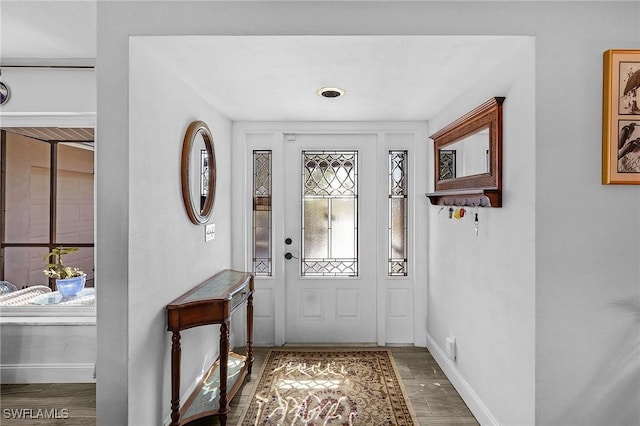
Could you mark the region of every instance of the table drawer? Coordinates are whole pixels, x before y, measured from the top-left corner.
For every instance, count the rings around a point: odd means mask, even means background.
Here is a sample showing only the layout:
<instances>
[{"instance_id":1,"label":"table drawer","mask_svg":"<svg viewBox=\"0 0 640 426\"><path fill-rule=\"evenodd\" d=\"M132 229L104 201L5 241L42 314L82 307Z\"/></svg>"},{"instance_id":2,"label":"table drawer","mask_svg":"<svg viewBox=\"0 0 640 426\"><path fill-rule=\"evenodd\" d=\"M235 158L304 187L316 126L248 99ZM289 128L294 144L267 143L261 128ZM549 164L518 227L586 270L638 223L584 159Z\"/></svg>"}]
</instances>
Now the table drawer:
<instances>
[{"instance_id":1,"label":"table drawer","mask_svg":"<svg viewBox=\"0 0 640 426\"><path fill-rule=\"evenodd\" d=\"M231 311L233 311L247 299L249 294L249 290L248 287L244 287L244 288L232 295L231 304Z\"/></svg>"}]
</instances>

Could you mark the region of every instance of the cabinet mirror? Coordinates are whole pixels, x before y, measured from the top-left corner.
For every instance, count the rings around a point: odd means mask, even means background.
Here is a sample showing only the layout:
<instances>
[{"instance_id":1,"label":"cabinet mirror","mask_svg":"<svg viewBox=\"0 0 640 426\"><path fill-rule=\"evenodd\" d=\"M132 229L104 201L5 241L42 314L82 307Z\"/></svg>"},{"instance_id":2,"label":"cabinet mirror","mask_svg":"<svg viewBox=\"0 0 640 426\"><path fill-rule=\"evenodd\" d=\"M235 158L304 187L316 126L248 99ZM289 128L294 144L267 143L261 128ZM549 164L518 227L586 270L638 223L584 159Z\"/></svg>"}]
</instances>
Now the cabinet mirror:
<instances>
[{"instance_id":1,"label":"cabinet mirror","mask_svg":"<svg viewBox=\"0 0 640 426\"><path fill-rule=\"evenodd\" d=\"M439 176L440 180L444 180L489 173L489 128L483 128L477 132L449 145L444 149L439 149L440 172Z\"/></svg>"},{"instance_id":2,"label":"cabinet mirror","mask_svg":"<svg viewBox=\"0 0 640 426\"><path fill-rule=\"evenodd\" d=\"M505 98L496 96L430 136L434 143L434 169L435 173L434 186L435 192L427 195L433 204L493 206L501 206L502 146L502 105Z\"/></svg>"},{"instance_id":3,"label":"cabinet mirror","mask_svg":"<svg viewBox=\"0 0 640 426\"><path fill-rule=\"evenodd\" d=\"M183 199L189 219L195 224L203 224L207 222L211 214L216 191L216 165L213 141L209 127L203 121L194 121L188 127L183 141L181 167L181 182Z\"/></svg>"}]
</instances>

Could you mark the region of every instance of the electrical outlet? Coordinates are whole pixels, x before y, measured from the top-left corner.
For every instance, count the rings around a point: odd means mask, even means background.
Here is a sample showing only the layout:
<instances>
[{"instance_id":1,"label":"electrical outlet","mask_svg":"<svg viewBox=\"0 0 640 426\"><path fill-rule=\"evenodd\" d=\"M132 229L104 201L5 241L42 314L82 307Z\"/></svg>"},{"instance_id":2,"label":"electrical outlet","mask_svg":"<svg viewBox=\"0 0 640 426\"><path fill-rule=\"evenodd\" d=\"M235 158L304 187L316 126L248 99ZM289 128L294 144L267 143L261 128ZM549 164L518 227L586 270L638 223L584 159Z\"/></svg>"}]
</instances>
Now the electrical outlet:
<instances>
[{"instance_id":1,"label":"electrical outlet","mask_svg":"<svg viewBox=\"0 0 640 426\"><path fill-rule=\"evenodd\" d=\"M456 361L457 355L457 351L456 338L454 337L447 337L446 340L446 351L447 355L452 361Z\"/></svg>"}]
</instances>

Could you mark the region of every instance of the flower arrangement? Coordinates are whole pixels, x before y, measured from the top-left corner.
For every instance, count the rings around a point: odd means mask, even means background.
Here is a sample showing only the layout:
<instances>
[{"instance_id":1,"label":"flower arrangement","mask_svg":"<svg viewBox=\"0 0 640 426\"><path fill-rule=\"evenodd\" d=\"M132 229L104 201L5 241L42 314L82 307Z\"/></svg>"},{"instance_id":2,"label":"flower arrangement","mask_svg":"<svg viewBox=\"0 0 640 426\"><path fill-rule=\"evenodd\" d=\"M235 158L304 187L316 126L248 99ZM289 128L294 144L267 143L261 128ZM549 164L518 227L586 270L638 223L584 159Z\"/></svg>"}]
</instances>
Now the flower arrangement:
<instances>
[{"instance_id":1,"label":"flower arrangement","mask_svg":"<svg viewBox=\"0 0 640 426\"><path fill-rule=\"evenodd\" d=\"M85 275L84 272L76 267L66 266L63 263L62 256L70 253L79 251L79 248L75 247L64 247L60 246L51 250L44 258L46 260L52 257L54 258L54 263L48 263L43 272L46 276L56 279L65 279L75 277L79 277Z\"/></svg>"}]
</instances>

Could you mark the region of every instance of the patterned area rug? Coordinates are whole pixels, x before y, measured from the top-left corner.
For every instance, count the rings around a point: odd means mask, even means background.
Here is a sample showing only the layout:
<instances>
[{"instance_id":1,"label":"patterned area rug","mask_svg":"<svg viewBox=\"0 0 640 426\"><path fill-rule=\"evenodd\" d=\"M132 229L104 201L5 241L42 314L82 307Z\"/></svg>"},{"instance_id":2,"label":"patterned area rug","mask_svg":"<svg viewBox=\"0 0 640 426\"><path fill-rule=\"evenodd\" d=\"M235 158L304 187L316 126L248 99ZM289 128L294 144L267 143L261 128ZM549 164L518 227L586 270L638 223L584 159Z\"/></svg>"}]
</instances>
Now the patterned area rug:
<instances>
[{"instance_id":1,"label":"patterned area rug","mask_svg":"<svg viewBox=\"0 0 640 426\"><path fill-rule=\"evenodd\" d=\"M265 360L259 380L251 400L239 424L244 426L255 425L299 425L310 426L365 425L369 426L390 425L404 426L418 424L406 397L390 351L384 350L365 350L347 351L325 350L284 350L276 349L269 352Z\"/></svg>"}]
</instances>

